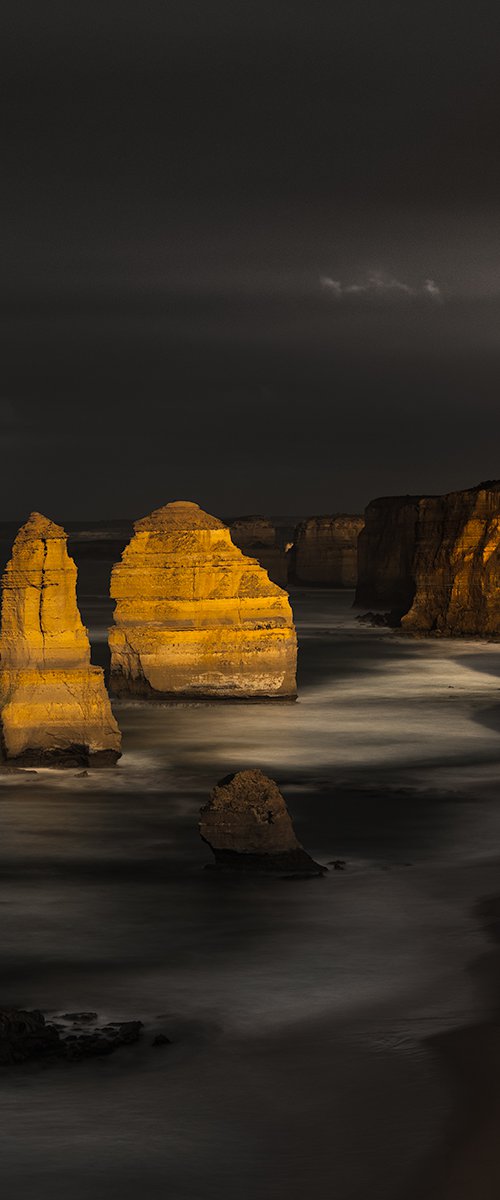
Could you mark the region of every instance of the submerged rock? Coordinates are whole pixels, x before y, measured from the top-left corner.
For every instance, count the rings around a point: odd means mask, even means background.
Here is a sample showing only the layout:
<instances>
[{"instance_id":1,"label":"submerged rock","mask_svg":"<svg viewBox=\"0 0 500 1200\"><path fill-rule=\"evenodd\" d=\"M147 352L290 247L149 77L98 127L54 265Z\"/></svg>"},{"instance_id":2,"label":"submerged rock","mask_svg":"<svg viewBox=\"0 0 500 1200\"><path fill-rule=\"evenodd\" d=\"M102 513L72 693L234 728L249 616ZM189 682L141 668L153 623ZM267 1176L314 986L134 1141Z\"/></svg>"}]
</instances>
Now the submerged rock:
<instances>
[{"instance_id":1,"label":"submerged rock","mask_svg":"<svg viewBox=\"0 0 500 1200\"><path fill-rule=\"evenodd\" d=\"M407 632L471 636L498 636L500 632L500 480L481 484L475 488L420 500L418 518L418 533L413 565L414 593L411 605L400 623Z\"/></svg>"},{"instance_id":2,"label":"submerged rock","mask_svg":"<svg viewBox=\"0 0 500 1200\"><path fill-rule=\"evenodd\" d=\"M296 636L288 596L253 559L245 556L232 542L229 530L220 520L203 512L196 504L187 502L171 503L135 523L135 534L112 572L111 595L116 600L115 623L109 634L112 687L117 694L139 695L151 698L296 698Z\"/></svg>"},{"instance_id":3,"label":"submerged rock","mask_svg":"<svg viewBox=\"0 0 500 1200\"><path fill-rule=\"evenodd\" d=\"M13 1009L0 1010L0 1065L20 1063L33 1058L39 1058L59 1053L60 1040L57 1028L46 1024L43 1014L38 1010L28 1011Z\"/></svg>"},{"instance_id":4,"label":"submerged rock","mask_svg":"<svg viewBox=\"0 0 500 1200\"><path fill-rule=\"evenodd\" d=\"M99 1024L96 1013L63 1014L53 1022L47 1022L42 1012L38 1010L28 1011L13 1009L0 1010L0 1065L10 1065L41 1058L65 1059L71 1061L110 1054L121 1046L131 1044L139 1039L142 1027L142 1021L118 1021Z\"/></svg>"},{"instance_id":5,"label":"submerged rock","mask_svg":"<svg viewBox=\"0 0 500 1200\"><path fill-rule=\"evenodd\" d=\"M208 804L201 811L200 830L201 838L212 848L218 868L281 874L289 876L317 876L325 873L325 868L314 862L297 840L285 801L276 783L258 770L251 769L232 774L220 781L213 790Z\"/></svg>"},{"instance_id":6,"label":"submerged rock","mask_svg":"<svg viewBox=\"0 0 500 1200\"><path fill-rule=\"evenodd\" d=\"M17 535L2 581L2 609L0 683L0 715L3 749L6 757L19 765L42 766L78 766L114 764L120 754L120 733L112 713L102 669L91 665L88 634L82 623L76 600L76 567L66 550L66 535L63 529L38 513L33 513Z\"/></svg>"},{"instance_id":7,"label":"submerged rock","mask_svg":"<svg viewBox=\"0 0 500 1200\"><path fill-rule=\"evenodd\" d=\"M356 586L357 576L357 555L358 537L364 525L364 517L357 515L334 514L336 515L310 517L299 525L297 529L292 557L294 576L297 582L339 588L352 588Z\"/></svg>"}]
</instances>

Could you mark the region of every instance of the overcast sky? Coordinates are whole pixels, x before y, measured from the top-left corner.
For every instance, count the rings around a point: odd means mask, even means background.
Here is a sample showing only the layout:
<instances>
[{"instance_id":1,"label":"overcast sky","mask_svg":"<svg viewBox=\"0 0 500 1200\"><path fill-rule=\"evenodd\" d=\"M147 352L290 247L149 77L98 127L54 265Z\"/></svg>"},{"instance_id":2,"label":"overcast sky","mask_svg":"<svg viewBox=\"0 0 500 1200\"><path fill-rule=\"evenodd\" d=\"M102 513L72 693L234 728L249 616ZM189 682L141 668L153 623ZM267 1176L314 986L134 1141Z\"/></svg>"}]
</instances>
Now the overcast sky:
<instances>
[{"instance_id":1,"label":"overcast sky","mask_svg":"<svg viewBox=\"0 0 500 1200\"><path fill-rule=\"evenodd\" d=\"M218 514L358 511L376 494L444 491L500 476L500 6L460 0L328 0L324 3L269 0L188 0L28 3L5 7L1 46L4 95L0 304L1 312L2 518L21 518L35 507L54 517L139 516L170 499L187 498Z\"/></svg>"}]
</instances>

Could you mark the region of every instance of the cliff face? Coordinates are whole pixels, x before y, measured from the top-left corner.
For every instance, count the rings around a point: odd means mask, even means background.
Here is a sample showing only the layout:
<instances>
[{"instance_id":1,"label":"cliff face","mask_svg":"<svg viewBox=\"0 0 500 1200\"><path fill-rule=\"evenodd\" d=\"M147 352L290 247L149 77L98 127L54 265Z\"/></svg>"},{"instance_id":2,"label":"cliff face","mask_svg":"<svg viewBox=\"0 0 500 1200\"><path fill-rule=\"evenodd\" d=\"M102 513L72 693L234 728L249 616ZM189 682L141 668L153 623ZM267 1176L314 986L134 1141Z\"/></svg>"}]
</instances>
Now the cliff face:
<instances>
[{"instance_id":1,"label":"cliff face","mask_svg":"<svg viewBox=\"0 0 500 1200\"><path fill-rule=\"evenodd\" d=\"M203 512L196 504L176 501L135 523L135 534L112 572L111 593L116 602L115 623L109 634L112 684L116 692L156 697L206 697L295 698L296 638L288 595L272 582L254 559L246 557L232 542L229 530L217 519Z\"/></svg>"},{"instance_id":2,"label":"cliff face","mask_svg":"<svg viewBox=\"0 0 500 1200\"><path fill-rule=\"evenodd\" d=\"M469 490L421 500L419 507L418 536L414 560L415 592L413 602L402 622L403 629L418 632L436 632L448 635L500 635L500 481L495 481Z\"/></svg>"},{"instance_id":3,"label":"cliff face","mask_svg":"<svg viewBox=\"0 0 500 1200\"><path fill-rule=\"evenodd\" d=\"M39 514L33 513L17 535L2 581L2 612L0 676L0 718L4 751L8 758L35 765L70 763L115 762L120 752L120 735L105 688L102 669L90 665L90 647L87 633L82 624L76 601L76 566L68 555L64 530Z\"/></svg>"},{"instance_id":4,"label":"cliff face","mask_svg":"<svg viewBox=\"0 0 500 1200\"><path fill-rule=\"evenodd\" d=\"M414 496L380 498L372 501L365 510L364 527L359 536L358 547L358 581L354 605L372 608L384 607L401 614L406 612L412 603L415 588L414 577L414 560L416 548L421 497Z\"/></svg>"},{"instance_id":5,"label":"cliff face","mask_svg":"<svg viewBox=\"0 0 500 1200\"><path fill-rule=\"evenodd\" d=\"M357 576L357 555L358 537L364 525L363 517L355 515L334 515L309 518L298 526L293 554L293 571L296 582L342 588L351 588L356 586Z\"/></svg>"},{"instance_id":6,"label":"cliff face","mask_svg":"<svg viewBox=\"0 0 500 1200\"><path fill-rule=\"evenodd\" d=\"M229 869L267 871L299 875L320 875L325 870L310 858L297 839L285 802L275 782L267 777L259 770L243 770L222 780L213 790L208 804L201 810L200 831L201 837L212 848L217 866Z\"/></svg>"},{"instance_id":7,"label":"cliff face","mask_svg":"<svg viewBox=\"0 0 500 1200\"><path fill-rule=\"evenodd\" d=\"M267 518L260 516L239 517L229 524L231 538L234 544L246 554L256 559L261 566L266 570L271 580L281 586L286 587L288 579L288 562L286 552L277 544L276 531L272 523Z\"/></svg>"}]
</instances>

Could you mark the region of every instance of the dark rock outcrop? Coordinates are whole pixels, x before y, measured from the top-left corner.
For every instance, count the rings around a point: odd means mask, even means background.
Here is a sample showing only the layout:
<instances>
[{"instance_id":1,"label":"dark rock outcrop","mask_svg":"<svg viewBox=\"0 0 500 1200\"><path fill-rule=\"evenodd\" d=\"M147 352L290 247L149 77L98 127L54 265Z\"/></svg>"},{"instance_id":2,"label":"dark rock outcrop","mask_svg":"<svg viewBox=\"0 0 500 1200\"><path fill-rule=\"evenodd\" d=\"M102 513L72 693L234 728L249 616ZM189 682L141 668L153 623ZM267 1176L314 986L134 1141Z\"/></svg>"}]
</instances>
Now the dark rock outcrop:
<instances>
[{"instance_id":1,"label":"dark rock outcrop","mask_svg":"<svg viewBox=\"0 0 500 1200\"><path fill-rule=\"evenodd\" d=\"M288 578L288 559L284 548L277 544L277 532L271 521L262 516L251 515L237 518L230 522L229 527L232 541L244 554L256 559L267 572L272 581L282 587L286 587Z\"/></svg>"},{"instance_id":2,"label":"dark rock outcrop","mask_svg":"<svg viewBox=\"0 0 500 1200\"><path fill-rule=\"evenodd\" d=\"M412 602L415 588L414 573L414 560L418 534L419 508L422 496L381 497L371 502L365 510L364 527L359 536L358 545L358 579L355 600L356 607L389 609L400 616L407 611Z\"/></svg>"},{"instance_id":3,"label":"dark rock outcrop","mask_svg":"<svg viewBox=\"0 0 500 1200\"><path fill-rule=\"evenodd\" d=\"M0 1010L0 1065L11 1065L42 1058L62 1059L76 1061L85 1058L108 1055L121 1046L131 1044L139 1039L142 1027L142 1021L119 1021L100 1024L96 1013L67 1013L55 1018L53 1022L47 1022L40 1010L26 1011L15 1009Z\"/></svg>"},{"instance_id":4,"label":"dark rock outcrop","mask_svg":"<svg viewBox=\"0 0 500 1200\"><path fill-rule=\"evenodd\" d=\"M271 873L288 876L317 876L325 873L325 868L314 862L297 840L285 802L276 783L258 770L243 770L220 781L213 790L208 804L201 810L200 831L201 837L212 849L218 867L231 870Z\"/></svg>"},{"instance_id":5,"label":"dark rock outcrop","mask_svg":"<svg viewBox=\"0 0 500 1200\"><path fill-rule=\"evenodd\" d=\"M500 480L481 484L471 489L423 499L419 503L418 532L413 564L414 596L401 623L404 630L417 633L434 633L454 636L500 636Z\"/></svg>"},{"instance_id":6,"label":"dark rock outcrop","mask_svg":"<svg viewBox=\"0 0 500 1200\"><path fill-rule=\"evenodd\" d=\"M364 525L364 517L357 515L335 514L330 515L310 517L298 526L292 556L292 571L295 582L339 588L352 588L356 586L357 576L357 555L358 537Z\"/></svg>"}]
</instances>

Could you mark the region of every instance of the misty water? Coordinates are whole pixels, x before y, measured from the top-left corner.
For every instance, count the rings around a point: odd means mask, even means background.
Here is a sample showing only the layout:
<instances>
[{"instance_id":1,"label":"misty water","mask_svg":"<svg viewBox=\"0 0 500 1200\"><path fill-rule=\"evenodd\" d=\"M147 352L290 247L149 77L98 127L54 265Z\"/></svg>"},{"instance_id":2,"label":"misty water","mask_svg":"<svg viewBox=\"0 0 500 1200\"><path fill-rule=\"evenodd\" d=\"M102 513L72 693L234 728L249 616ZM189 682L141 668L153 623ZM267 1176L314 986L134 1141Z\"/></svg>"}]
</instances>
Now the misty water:
<instances>
[{"instance_id":1,"label":"misty water","mask_svg":"<svg viewBox=\"0 0 500 1200\"><path fill-rule=\"evenodd\" d=\"M103 1017L144 1020L143 1041L104 1059L55 1066L31 1065L3 1070L0 1082L1 1173L5 1200L75 1200L143 1197L147 1200L301 1200L317 1191L344 1200L428 1195L427 1173L446 1133L452 1107L452 1087L435 1048L434 1036L487 1018L493 1002L477 965L490 951L475 911L476 901L497 889L500 836L500 644L415 640L356 622L351 594L318 590L291 594L299 632L299 702L284 703L159 706L137 703L116 705L125 751L117 769L90 773L42 771L0 778L2 1003L53 1011L96 1009ZM204 869L212 856L197 834L198 810L221 775L257 765L280 782L302 844L324 865L343 858L346 868L309 881L241 880ZM105 661L106 603L90 591L81 598L97 661ZM172 1045L152 1047L157 1031L167 1033Z\"/></svg>"}]
</instances>

